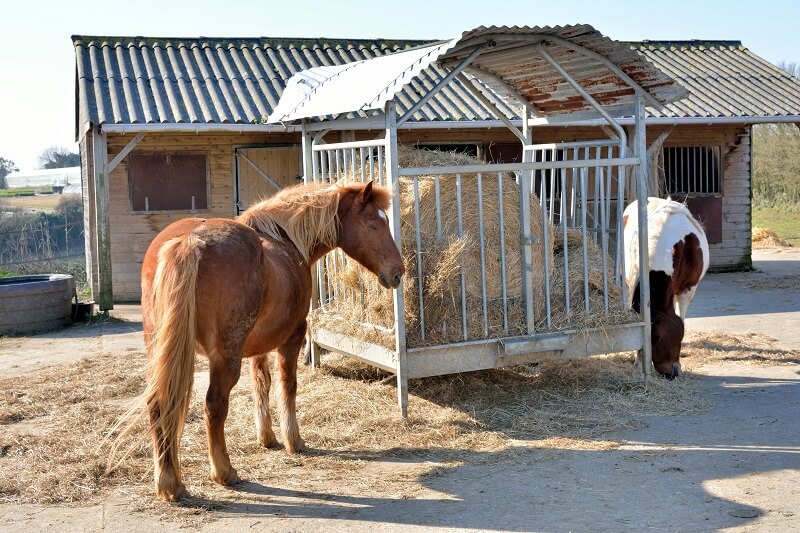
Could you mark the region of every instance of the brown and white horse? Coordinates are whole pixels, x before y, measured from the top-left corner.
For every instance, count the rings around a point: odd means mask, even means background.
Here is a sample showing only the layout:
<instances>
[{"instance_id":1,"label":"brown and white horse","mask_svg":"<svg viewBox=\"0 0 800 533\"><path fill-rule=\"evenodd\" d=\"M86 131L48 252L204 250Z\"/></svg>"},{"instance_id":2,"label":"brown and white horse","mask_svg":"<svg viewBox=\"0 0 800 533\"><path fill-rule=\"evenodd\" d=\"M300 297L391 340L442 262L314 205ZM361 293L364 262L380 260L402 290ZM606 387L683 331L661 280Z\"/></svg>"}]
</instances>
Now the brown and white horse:
<instances>
[{"instance_id":1,"label":"brown and white horse","mask_svg":"<svg viewBox=\"0 0 800 533\"><path fill-rule=\"evenodd\" d=\"M684 322L688 306L695 294L697 285L706 273L709 263L709 251L707 239L702 225L693 217L685 205L671 200L651 197L647 200L651 311L652 360L657 371L669 379L677 377L680 372L680 353L684 332ZM628 289L629 305L638 313L640 309L638 276L639 268L638 205L635 200L623 212L625 260L625 279Z\"/></svg>"},{"instance_id":2,"label":"brown and white horse","mask_svg":"<svg viewBox=\"0 0 800 533\"><path fill-rule=\"evenodd\" d=\"M306 332L311 290L311 264L337 246L377 276L384 287L397 288L404 273L403 262L390 232L386 212L390 196L388 191L370 184L345 186L301 185L289 188L247 210L237 220L188 218L173 223L155 237L146 253L141 274L144 335L148 354L147 383L144 398L153 446L155 486L159 497L173 501L187 494L181 476L178 448L192 389L195 353L206 355L210 364L210 383L204 404L211 480L226 486L240 481L230 462L224 435L230 392L240 377L242 358L250 358L256 411L256 431L259 444L270 447L276 443L269 410L270 374L267 353L276 350L281 390L280 415L284 448L289 454L303 450L295 410L297 358Z\"/></svg>"}]
</instances>

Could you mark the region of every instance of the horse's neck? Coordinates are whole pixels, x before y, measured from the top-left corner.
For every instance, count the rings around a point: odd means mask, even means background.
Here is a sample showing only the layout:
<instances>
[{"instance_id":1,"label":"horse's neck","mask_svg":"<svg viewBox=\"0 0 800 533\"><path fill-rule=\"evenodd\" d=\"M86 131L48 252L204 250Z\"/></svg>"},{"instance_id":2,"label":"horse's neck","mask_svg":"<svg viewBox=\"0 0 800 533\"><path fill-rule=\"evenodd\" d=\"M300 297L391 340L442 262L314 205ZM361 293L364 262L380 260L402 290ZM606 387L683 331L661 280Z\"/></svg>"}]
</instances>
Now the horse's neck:
<instances>
[{"instance_id":1,"label":"horse's neck","mask_svg":"<svg viewBox=\"0 0 800 533\"><path fill-rule=\"evenodd\" d=\"M309 254L309 266L313 265L317 261L332 250L332 248L321 244L317 244Z\"/></svg>"}]
</instances>

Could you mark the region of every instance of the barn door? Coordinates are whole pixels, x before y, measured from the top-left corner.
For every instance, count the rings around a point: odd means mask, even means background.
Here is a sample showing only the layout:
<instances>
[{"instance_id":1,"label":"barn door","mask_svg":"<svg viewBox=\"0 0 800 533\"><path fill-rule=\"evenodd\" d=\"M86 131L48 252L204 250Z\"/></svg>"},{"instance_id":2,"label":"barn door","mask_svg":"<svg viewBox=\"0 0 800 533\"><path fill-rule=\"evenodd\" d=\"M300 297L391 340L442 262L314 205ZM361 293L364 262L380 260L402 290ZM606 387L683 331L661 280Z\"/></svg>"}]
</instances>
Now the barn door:
<instances>
[{"instance_id":1,"label":"barn door","mask_svg":"<svg viewBox=\"0 0 800 533\"><path fill-rule=\"evenodd\" d=\"M234 151L236 167L236 203L237 215L260 200L274 195L279 189L302 182L302 153L299 145L250 148L238 148Z\"/></svg>"}]
</instances>

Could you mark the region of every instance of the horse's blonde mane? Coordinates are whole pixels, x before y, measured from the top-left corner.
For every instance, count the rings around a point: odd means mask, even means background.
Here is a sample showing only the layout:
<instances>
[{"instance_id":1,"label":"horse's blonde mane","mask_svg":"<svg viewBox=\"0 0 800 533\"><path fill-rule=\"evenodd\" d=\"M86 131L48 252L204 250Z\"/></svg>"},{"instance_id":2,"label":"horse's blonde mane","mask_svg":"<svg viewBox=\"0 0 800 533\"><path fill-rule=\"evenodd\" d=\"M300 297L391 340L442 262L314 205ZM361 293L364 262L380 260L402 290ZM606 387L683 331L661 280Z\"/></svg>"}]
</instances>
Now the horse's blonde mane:
<instances>
[{"instance_id":1,"label":"horse's blonde mane","mask_svg":"<svg viewBox=\"0 0 800 533\"><path fill-rule=\"evenodd\" d=\"M336 184L301 184L283 189L273 196L252 206L239 216L237 220L274 239L282 240L281 229L307 261L313 249L319 244L332 249L337 246L338 230L338 222L336 218L340 198L345 194L359 190L364 186L358 185L345 186ZM382 210L387 208L390 194L385 189L373 187L373 199Z\"/></svg>"}]
</instances>

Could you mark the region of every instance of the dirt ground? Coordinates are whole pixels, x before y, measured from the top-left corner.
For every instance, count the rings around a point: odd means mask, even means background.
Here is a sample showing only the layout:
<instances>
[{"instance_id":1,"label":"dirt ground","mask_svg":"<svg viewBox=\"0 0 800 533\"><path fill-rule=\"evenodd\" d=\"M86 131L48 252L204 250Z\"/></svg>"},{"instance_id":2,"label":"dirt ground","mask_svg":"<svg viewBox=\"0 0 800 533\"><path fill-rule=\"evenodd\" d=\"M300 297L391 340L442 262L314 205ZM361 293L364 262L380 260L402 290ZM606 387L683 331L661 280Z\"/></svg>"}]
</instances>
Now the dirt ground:
<instances>
[{"instance_id":1,"label":"dirt ground","mask_svg":"<svg viewBox=\"0 0 800 533\"><path fill-rule=\"evenodd\" d=\"M166 503L161 514L137 510L137 495L118 488L100 503L89 506L44 505L0 503L0 528L5 531L170 531L188 528L204 531L414 531L431 530L586 531L707 531L724 529L738 531L800 531L800 365L762 366L728 363L705 365L695 380L713 407L699 415L649 418L645 427L602 437L624 442L614 450L539 448L521 445L497 452L462 450L456 463L428 450L412 450L391 460L377 460L366 452L354 459L365 462L357 483L331 484L298 461L291 476L243 483L232 489L217 488L218 494L236 490L236 504L219 505L211 499L199 503L196 517L174 514ZM687 330L721 330L737 333L762 333L775 338L787 349L800 349L800 252L764 250L754 254L756 272L708 275L689 311ZM30 375L51 366L94 354L123 354L143 350L137 306L120 306L114 313L125 319L32 337L0 339L0 372L4 377ZM281 450L266 452L276 461L285 460ZM246 375L237 387L248 387Z\"/></svg>"}]
</instances>

